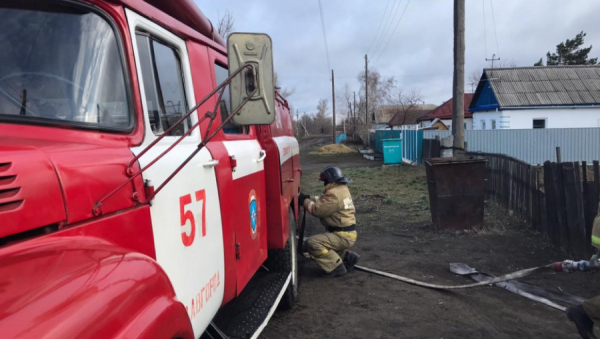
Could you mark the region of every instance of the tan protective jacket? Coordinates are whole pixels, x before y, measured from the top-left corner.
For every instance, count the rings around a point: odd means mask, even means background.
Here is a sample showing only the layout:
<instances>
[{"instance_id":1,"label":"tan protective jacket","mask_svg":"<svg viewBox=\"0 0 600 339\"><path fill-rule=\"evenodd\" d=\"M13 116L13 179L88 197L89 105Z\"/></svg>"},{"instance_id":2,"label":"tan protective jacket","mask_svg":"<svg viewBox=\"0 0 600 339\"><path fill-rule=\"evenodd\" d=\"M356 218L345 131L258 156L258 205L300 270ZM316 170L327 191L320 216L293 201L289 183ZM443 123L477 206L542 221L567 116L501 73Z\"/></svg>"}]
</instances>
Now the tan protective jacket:
<instances>
[{"instance_id":1,"label":"tan protective jacket","mask_svg":"<svg viewBox=\"0 0 600 339\"><path fill-rule=\"evenodd\" d=\"M600 205L599 208L597 212L598 213L594 220L593 226L591 239L593 247L600 248Z\"/></svg>"},{"instance_id":2,"label":"tan protective jacket","mask_svg":"<svg viewBox=\"0 0 600 339\"><path fill-rule=\"evenodd\" d=\"M319 218L322 224L327 227L348 227L356 224L355 213L355 209L349 189L345 184L335 183L326 185L324 193L316 202L311 200L305 200L304 205L305 209L311 214Z\"/></svg>"}]
</instances>

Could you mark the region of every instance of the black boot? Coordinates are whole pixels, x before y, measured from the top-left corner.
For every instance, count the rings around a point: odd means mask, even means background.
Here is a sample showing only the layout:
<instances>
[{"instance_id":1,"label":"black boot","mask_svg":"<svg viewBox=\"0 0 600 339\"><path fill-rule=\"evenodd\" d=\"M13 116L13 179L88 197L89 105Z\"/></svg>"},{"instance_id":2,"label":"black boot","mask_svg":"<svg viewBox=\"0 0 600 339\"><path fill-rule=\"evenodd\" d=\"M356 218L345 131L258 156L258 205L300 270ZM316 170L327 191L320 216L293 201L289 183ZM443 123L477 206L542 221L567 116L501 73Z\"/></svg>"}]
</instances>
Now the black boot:
<instances>
[{"instance_id":1,"label":"black boot","mask_svg":"<svg viewBox=\"0 0 600 339\"><path fill-rule=\"evenodd\" d=\"M340 264L333 270L325 275L326 278L331 278L344 276L347 272L347 270L344 264Z\"/></svg>"},{"instance_id":2,"label":"black boot","mask_svg":"<svg viewBox=\"0 0 600 339\"><path fill-rule=\"evenodd\" d=\"M345 255L344 256L344 266L345 264L347 270L350 271L354 269L354 267L358 262L360 258L360 255L355 252L351 251L347 251Z\"/></svg>"},{"instance_id":3,"label":"black boot","mask_svg":"<svg viewBox=\"0 0 600 339\"><path fill-rule=\"evenodd\" d=\"M584 309L582 305L578 305L567 308L566 312L568 319L574 322L582 339L597 339L593 331L594 323L587 314Z\"/></svg>"}]
</instances>

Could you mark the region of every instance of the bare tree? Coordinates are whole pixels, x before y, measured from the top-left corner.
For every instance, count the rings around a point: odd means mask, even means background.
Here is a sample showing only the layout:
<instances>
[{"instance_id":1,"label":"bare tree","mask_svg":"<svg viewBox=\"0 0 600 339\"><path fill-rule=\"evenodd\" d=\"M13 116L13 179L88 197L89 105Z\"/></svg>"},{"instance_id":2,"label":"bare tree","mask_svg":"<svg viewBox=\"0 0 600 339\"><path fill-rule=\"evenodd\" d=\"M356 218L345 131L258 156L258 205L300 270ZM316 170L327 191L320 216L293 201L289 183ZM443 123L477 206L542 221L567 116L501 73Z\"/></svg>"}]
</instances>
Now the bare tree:
<instances>
[{"instance_id":1,"label":"bare tree","mask_svg":"<svg viewBox=\"0 0 600 339\"><path fill-rule=\"evenodd\" d=\"M468 77L466 82L469 85L471 89L471 93L475 93L474 92L478 85L481 78L481 72L479 71L473 71Z\"/></svg>"},{"instance_id":2,"label":"bare tree","mask_svg":"<svg viewBox=\"0 0 600 339\"><path fill-rule=\"evenodd\" d=\"M338 109L336 114L339 115L343 123L344 128L347 129L351 126L353 126L353 93L348 83L345 83L343 88L341 92L336 93L336 99L339 103Z\"/></svg>"},{"instance_id":3,"label":"bare tree","mask_svg":"<svg viewBox=\"0 0 600 339\"><path fill-rule=\"evenodd\" d=\"M394 77L386 78L387 79L382 78L380 74L375 68L370 68L368 76L368 92L369 98L368 103L369 105L368 110L369 114L373 113L377 108L390 100L392 93L395 88L396 84ZM364 100L365 84L365 72L363 71L358 74L358 80L361 84L360 95L360 100Z\"/></svg>"},{"instance_id":4,"label":"bare tree","mask_svg":"<svg viewBox=\"0 0 600 339\"><path fill-rule=\"evenodd\" d=\"M419 106L424 103L422 96L419 89L415 88L409 90L405 90L399 87L392 95L390 102L391 104L399 106L400 110L403 114L403 119L399 125L404 125L410 113L414 111L418 110Z\"/></svg>"},{"instance_id":5,"label":"bare tree","mask_svg":"<svg viewBox=\"0 0 600 339\"><path fill-rule=\"evenodd\" d=\"M317 128L316 134L323 134L328 133L332 127L332 119L328 115L328 99L319 99L319 102L317 106L317 113L314 120Z\"/></svg>"},{"instance_id":6,"label":"bare tree","mask_svg":"<svg viewBox=\"0 0 600 339\"><path fill-rule=\"evenodd\" d=\"M328 105L328 100L326 99L319 99L319 102L317 106L317 115L325 116L327 115Z\"/></svg>"},{"instance_id":7,"label":"bare tree","mask_svg":"<svg viewBox=\"0 0 600 339\"><path fill-rule=\"evenodd\" d=\"M292 96L295 92L295 88L282 88L280 84L277 72L274 72L274 85L277 90L278 90L280 95L287 99L288 97Z\"/></svg>"},{"instance_id":8,"label":"bare tree","mask_svg":"<svg viewBox=\"0 0 600 339\"><path fill-rule=\"evenodd\" d=\"M235 29L235 21L232 12L228 10L226 10L224 16L222 17L218 17L218 21L217 30L223 39L227 40L227 38Z\"/></svg>"},{"instance_id":9,"label":"bare tree","mask_svg":"<svg viewBox=\"0 0 600 339\"><path fill-rule=\"evenodd\" d=\"M300 117L299 121L300 125L299 130L299 135L303 135L306 137L310 136L309 128L312 120L311 116L305 113Z\"/></svg>"}]
</instances>

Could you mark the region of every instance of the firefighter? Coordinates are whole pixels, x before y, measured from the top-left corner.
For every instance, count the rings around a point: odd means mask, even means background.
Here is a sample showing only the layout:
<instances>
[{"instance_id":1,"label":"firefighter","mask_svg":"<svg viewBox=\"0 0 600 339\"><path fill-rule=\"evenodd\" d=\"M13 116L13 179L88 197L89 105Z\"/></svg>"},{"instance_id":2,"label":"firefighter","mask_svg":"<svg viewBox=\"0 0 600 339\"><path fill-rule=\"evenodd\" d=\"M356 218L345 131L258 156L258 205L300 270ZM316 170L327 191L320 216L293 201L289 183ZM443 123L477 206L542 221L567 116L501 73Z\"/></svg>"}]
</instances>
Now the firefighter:
<instances>
[{"instance_id":1,"label":"firefighter","mask_svg":"<svg viewBox=\"0 0 600 339\"><path fill-rule=\"evenodd\" d=\"M338 167L328 166L320 173L319 180L324 182L325 188L324 194L314 201L307 194L299 193L299 201L309 213L319 218L328 232L309 237L306 244L310 256L326 273L325 277L336 277L345 275L347 271L352 270L360 257L357 253L347 250L353 246L357 238L355 210L350 192L347 185L351 180L343 176L342 172Z\"/></svg>"},{"instance_id":2,"label":"firefighter","mask_svg":"<svg viewBox=\"0 0 600 339\"><path fill-rule=\"evenodd\" d=\"M567 308L566 313L568 318L575 323L580 335L583 339L593 339L597 338L593 333L594 323L600 322L600 296L595 297L585 301L579 305ZM594 221L591 239L592 245L598 249L600 249L600 214L598 214ZM590 261L593 262L599 259L595 254ZM600 211L600 205L599 207L599 213Z\"/></svg>"}]
</instances>

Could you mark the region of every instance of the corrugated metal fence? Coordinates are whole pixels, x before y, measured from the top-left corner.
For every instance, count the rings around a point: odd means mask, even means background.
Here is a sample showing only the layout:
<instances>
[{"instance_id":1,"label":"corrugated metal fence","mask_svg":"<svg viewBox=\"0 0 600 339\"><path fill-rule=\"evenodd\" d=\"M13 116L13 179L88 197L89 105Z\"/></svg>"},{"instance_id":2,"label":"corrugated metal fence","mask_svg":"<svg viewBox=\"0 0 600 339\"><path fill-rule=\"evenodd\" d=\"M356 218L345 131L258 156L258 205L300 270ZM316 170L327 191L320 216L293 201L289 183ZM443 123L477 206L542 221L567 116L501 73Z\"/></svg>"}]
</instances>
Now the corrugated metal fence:
<instances>
[{"instance_id":1,"label":"corrugated metal fence","mask_svg":"<svg viewBox=\"0 0 600 339\"><path fill-rule=\"evenodd\" d=\"M600 158L600 128L571 128L567 129L540 129L518 130L465 130L465 139L468 151L503 154L516 158L531 164L542 164L546 161L556 161L556 147L561 147L562 162L586 161L590 162ZM437 135L441 138L451 135L451 131L424 131L424 139L434 139Z\"/></svg>"},{"instance_id":2,"label":"corrugated metal fence","mask_svg":"<svg viewBox=\"0 0 600 339\"><path fill-rule=\"evenodd\" d=\"M402 138L402 134L401 131L397 130L376 130L374 134L375 144L375 148L378 152L383 153L383 140L388 139L398 139Z\"/></svg>"},{"instance_id":3,"label":"corrugated metal fence","mask_svg":"<svg viewBox=\"0 0 600 339\"><path fill-rule=\"evenodd\" d=\"M406 125L402 127L402 160L410 162L421 163L422 154L423 136L423 131L418 131L418 125Z\"/></svg>"}]
</instances>

